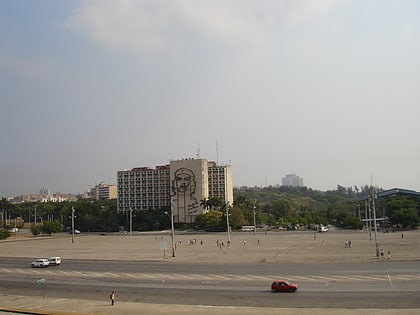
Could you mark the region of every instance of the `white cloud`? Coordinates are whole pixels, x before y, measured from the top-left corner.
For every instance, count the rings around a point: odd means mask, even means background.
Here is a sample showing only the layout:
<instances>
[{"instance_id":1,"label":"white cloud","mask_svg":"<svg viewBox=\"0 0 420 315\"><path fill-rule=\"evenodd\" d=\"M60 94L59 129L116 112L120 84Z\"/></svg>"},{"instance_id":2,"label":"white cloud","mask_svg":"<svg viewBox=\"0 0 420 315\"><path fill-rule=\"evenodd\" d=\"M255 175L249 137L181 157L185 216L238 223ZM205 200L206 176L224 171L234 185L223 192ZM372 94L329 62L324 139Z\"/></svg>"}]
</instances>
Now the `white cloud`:
<instances>
[{"instance_id":1,"label":"white cloud","mask_svg":"<svg viewBox=\"0 0 420 315\"><path fill-rule=\"evenodd\" d=\"M208 1L186 0L174 0L170 1L160 0L143 1L127 0L116 1L110 0L88 0L65 22L68 28L77 31L84 32L95 41L113 49L136 52L154 52L183 46L195 40L209 41L216 44L221 43L244 43L248 45L258 45L269 39L276 29L286 24L294 24L303 22L314 16L318 16L328 11L332 4L331 0L285 0L281 1L237 0L228 1L216 0Z\"/></svg>"}]
</instances>

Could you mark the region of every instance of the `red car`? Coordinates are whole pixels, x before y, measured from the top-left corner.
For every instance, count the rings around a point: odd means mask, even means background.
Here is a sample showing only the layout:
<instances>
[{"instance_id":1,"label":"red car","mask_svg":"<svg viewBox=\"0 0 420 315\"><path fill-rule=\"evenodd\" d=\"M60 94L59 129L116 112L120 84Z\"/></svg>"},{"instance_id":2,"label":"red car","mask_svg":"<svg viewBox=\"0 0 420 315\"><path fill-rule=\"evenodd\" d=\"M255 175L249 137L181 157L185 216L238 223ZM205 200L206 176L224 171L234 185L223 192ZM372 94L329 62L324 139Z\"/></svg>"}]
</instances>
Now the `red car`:
<instances>
[{"instance_id":1,"label":"red car","mask_svg":"<svg viewBox=\"0 0 420 315\"><path fill-rule=\"evenodd\" d=\"M292 292L296 291L298 287L297 284L291 283L285 280L276 280L272 282L271 286L271 290L274 292L283 291Z\"/></svg>"}]
</instances>

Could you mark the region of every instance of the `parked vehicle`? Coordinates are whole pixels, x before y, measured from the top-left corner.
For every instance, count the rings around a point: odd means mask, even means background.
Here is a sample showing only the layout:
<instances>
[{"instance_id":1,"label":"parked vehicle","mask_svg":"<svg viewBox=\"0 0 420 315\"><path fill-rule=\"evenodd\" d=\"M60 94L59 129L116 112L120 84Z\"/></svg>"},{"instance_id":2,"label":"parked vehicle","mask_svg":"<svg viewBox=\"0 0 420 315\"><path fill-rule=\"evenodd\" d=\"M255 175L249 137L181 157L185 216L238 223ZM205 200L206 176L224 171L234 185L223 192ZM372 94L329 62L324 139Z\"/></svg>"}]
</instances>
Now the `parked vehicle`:
<instances>
[{"instance_id":1,"label":"parked vehicle","mask_svg":"<svg viewBox=\"0 0 420 315\"><path fill-rule=\"evenodd\" d=\"M255 226L242 226L241 229L242 232L253 232L255 230Z\"/></svg>"},{"instance_id":2,"label":"parked vehicle","mask_svg":"<svg viewBox=\"0 0 420 315\"><path fill-rule=\"evenodd\" d=\"M42 259L37 259L37 260L32 262L31 265L32 268L44 268L49 266L49 260L45 258L40 258Z\"/></svg>"},{"instance_id":3,"label":"parked vehicle","mask_svg":"<svg viewBox=\"0 0 420 315\"><path fill-rule=\"evenodd\" d=\"M286 280L276 280L272 282L271 286L271 290L274 292L284 291L289 292L294 292L296 291L298 287L297 284L291 283Z\"/></svg>"},{"instance_id":4,"label":"parked vehicle","mask_svg":"<svg viewBox=\"0 0 420 315\"><path fill-rule=\"evenodd\" d=\"M50 265L59 266L61 263L61 257L50 257L48 258L49 264Z\"/></svg>"},{"instance_id":5,"label":"parked vehicle","mask_svg":"<svg viewBox=\"0 0 420 315\"><path fill-rule=\"evenodd\" d=\"M317 226L317 231L320 232L327 232L329 230L328 227L320 224L320 225Z\"/></svg>"}]
</instances>

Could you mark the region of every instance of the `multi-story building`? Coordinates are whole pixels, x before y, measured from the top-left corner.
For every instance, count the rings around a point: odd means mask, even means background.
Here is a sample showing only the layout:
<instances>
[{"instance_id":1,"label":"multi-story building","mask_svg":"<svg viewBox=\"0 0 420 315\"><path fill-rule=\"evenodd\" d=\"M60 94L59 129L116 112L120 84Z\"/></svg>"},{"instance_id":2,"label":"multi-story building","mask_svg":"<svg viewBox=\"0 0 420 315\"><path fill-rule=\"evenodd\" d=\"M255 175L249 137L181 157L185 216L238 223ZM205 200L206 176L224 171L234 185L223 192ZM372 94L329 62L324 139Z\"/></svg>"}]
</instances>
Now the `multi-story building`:
<instances>
[{"instance_id":1,"label":"multi-story building","mask_svg":"<svg viewBox=\"0 0 420 315\"><path fill-rule=\"evenodd\" d=\"M165 165L163 166L157 166L156 168L144 167L134 168L130 170L117 171L117 180L118 194L117 209L119 212L123 212L131 210L136 211L144 211L152 209L160 209L170 205L170 165Z\"/></svg>"},{"instance_id":2,"label":"multi-story building","mask_svg":"<svg viewBox=\"0 0 420 315\"><path fill-rule=\"evenodd\" d=\"M117 186L115 185L111 185L104 182L100 182L99 184L94 187L90 189L91 198L95 200L106 199L117 199Z\"/></svg>"},{"instance_id":3,"label":"multi-story building","mask_svg":"<svg viewBox=\"0 0 420 315\"><path fill-rule=\"evenodd\" d=\"M225 203L229 203L232 207L233 201L233 189L232 170L229 165L218 166L215 162L212 161L208 163L209 190L209 197L219 197L223 199Z\"/></svg>"},{"instance_id":4,"label":"multi-story building","mask_svg":"<svg viewBox=\"0 0 420 315\"><path fill-rule=\"evenodd\" d=\"M292 174L287 174L286 176L282 178L282 186L303 187L303 178L300 177L295 174L291 173Z\"/></svg>"},{"instance_id":5,"label":"multi-story building","mask_svg":"<svg viewBox=\"0 0 420 315\"><path fill-rule=\"evenodd\" d=\"M170 165L158 166L155 168L146 167L136 168L117 172L118 200L118 211L142 211L156 209L168 208L168 211L172 207L175 223L184 223L193 224L196 217L205 211L202 205L201 201L214 196L221 197L226 202L233 203L233 192L232 171L230 166L219 166L214 162L209 162L205 159L182 159L180 160L170 161Z\"/></svg>"}]
</instances>

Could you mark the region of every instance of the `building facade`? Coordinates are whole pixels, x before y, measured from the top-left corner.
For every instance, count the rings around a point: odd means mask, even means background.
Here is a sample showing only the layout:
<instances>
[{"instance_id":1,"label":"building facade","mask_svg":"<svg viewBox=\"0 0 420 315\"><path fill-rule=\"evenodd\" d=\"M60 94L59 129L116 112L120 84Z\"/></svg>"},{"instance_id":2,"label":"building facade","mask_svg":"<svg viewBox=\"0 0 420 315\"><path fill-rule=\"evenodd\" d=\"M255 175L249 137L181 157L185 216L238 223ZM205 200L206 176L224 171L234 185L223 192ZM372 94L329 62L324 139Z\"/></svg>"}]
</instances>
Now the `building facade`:
<instances>
[{"instance_id":1,"label":"building facade","mask_svg":"<svg viewBox=\"0 0 420 315\"><path fill-rule=\"evenodd\" d=\"M214 162L209 162L205 159L192 159L170 160L170 164L154 168L146 167L135 168L131 170L117 171L117 177L118 195L117 208L119 212L132 211L144 211L153 209L172 208L174 219L174 223L182 223L193 224L196 218L205 211L200 201L216 196L219 197L233 205L233 192L232 171L230 166L219 166Z\"/></svg>"},{"instance_id":2,"label":"building facade","mask_svg":"<svg viewBox=\"0 0 420 315\"><path fill-rule=\"evenodd\" d=\"M170 206L170 165L165 165L161 166L156 166L156 168L144 167L134 168L130 170L117 171L117 188L118 192L117 205L117 209L119 212L134 211L144 211L152 209L159 209Z\"/></svg>"},{"instance_id":3,"label":"building facade","mask_svg":"<svg viewBox=\"0 0 420 315\"><path fill-rule=\"evenodd\" d=\"M233 187L232 170L229 165L218 166L215 162L208 162L209 189L209 197L219 197L223 199L225 203L229 203L229 205L233 206Z\"/></svg>"},{"instance_id":4,"label":"building facade","mask_svg":"<svg viewBox=\"0 0 420 315\"><path fill-rule=\"evenodd\" d=\"M303 187L303 178L300 177L295 174L291 173L293 174L289 174L282 178L282 186Z\"/></svg>"},{"instance_id":5,"label":"building facade","mask_svg":"<svg viewBox=\"0 0 420 315\"><path fill-rule=\"evenodd\" d=\"M193 224L197 216L203 213L204 209L201 204L201 200L208 199L208 165L207 160L201 159L181 159L183 160L171 161L170 163L171 175L171 201L174 218L174 223L186 223Z\"/></svg>"},{"instance_id":6,"label":"building facade","mask_svg":"<svg viewBox=\"0 0 420 315\"><path fill-rule=\"evenodd\" d=\"M92 199L96 200L105 199L117 199L117 186L115 185L111 185L104 182L102 182L90 189L90 194Z\"/></svg>"}]
</instances>

